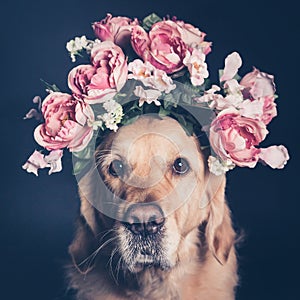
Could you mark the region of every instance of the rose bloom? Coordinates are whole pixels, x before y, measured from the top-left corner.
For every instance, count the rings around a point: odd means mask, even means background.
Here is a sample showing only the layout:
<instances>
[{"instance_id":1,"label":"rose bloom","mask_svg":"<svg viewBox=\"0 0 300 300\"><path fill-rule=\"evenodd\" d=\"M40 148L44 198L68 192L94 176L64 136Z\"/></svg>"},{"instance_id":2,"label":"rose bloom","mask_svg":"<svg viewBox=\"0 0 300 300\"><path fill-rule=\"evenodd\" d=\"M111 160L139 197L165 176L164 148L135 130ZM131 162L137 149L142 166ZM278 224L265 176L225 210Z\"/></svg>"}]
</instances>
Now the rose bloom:
<instances>
[{"instance_id":1,"label":"rose bloom","mask_svg":"<svg viewBox=\"0 0 300 300\"><path fill-rule=\"evenodd\" d=\"M179 28L179 26L174 22L170 20L166 20L154 24L148 34L141 26L132 27L131 42L134 50L144 61L148 61L157 68L164 71L169 74L180 70L184 67L183 60L185 58L187 50L187 45L183 42Z\"/></svg>"},{"instance_id":2,"label":"rose bloom","mask_svg":"<svg viewBox=\"0 0 300 300\"><path fill-rule=\"evenodd\" d=\"M244 87L243 94L246 99L248 98L252 101L255 99L263 103L263 113L261 119L265 124L269 124L273 118L277 115L277 112L275 100L275 91L274 76L260 71L254 67L253 71L245 75L240 81L240 85Z\"/></svg>"},{"instance_id":3,"label":"rose bloom","mask_svg":"<svg viewBox=\"0 0 300 300\"><path fill-rule=\"evenodd\" d=\"M43 102L41 109L45 122L37 127L34 132L34 137L38 144L50 151L55 150L62 149L66 147L72 152L78 152L85 148L91 139L93 134L93 129L90 125L94 120L94 114L90 106L82 101L73 99L71 95L58 92L53 92L48 95Z\"/></svg>"},{"instance_id":4,"label":"rose bloom","mask_svg":"<svg viewBox=\"0 0 300 300\"><path fill-rule=\"evenodd\" d=\"M245 87L245 88L244 92L248 92L248 96L252 97L253 99L257 99L261 97L269 96L273 96L275 92L274 76L260 71L254 67L253 71L247 74L241 79L240 84L241 85Z\"/></svg>"},{"instance_id":5,"label":"rose bloom","mask_svg":"<svg viewBox=\"0 0 300 300\"><path fill-rule=\"evenodd\" d=\"M106 18L99 22L95 22L92 26L95 34L101 41L111 41L120 46L124 46L130 42L131 31L132 27L139 24L137 19L132 20L126 17L114 17L113 18L111 14L107 14Z\"/></svg>"},{"instance_id":6,"label":"rose bloom","mask_svg":"<svg viewBox=\"0 0 300 300\"><path fill-rule=\"evenodd\" d=\"M260 149L254 147L264 140L268 132L264 123L261 121L250 118L240 116L237 110L232 108L223 110L212 123L210 130L210 144L217 155L225 162L228 158L237 165L241 167L247 166L253 168L259 160Z\"/></svg>"},{"instance_id":7,"label":"rose bloom","mask_svg":"<svg viewBox=\"0 0 300 300\"><path fill-rule=\"evenodd\" d=\"M112 98L124 85L127 79L127 62L124 54L121 48L117 46L112 42L107 41L95 45L91 52L92 65L80 65L71 70L68 77L68 84L73 93L76 98L81 99L90 104L101 103Z\"/></svg>"},{"instance_id":8,"label":"rose bloom","mask_svg":"<svg viewBox=\"0 0 300 300\"><path fill-rule=\"evenodd\" d=\"M204 41L205 35L206 37L206 33L202 32L197 28L190 24L186 23L182 21L175 21L179 28L179 31L181 35L181 37L184 43L190 47L194 48L194 47L198 48L199 47L201 48L203 53L206 55L211 52L211 42Z\"/></svg>"}]
</instances>

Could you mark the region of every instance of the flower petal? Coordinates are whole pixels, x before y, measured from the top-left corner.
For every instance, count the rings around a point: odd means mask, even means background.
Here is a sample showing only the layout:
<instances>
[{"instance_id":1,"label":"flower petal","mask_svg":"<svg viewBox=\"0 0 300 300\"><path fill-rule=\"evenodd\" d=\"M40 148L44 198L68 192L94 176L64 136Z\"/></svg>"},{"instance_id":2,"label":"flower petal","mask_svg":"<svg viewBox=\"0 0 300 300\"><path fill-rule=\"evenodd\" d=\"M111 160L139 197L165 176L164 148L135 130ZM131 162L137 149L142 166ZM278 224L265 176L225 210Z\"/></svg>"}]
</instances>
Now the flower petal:
<instances>
[{"instance_id":1,"label":"flower petal","mask_svg":"<svg viewBox=\"0 0 300 300\"><path fill-rule=\"evenodd\" d=\"M289 156L288 151L285 146L281 145L278 146L271 146L267 148L261 149L261 151L258 157L272 168L275 169L283 169L289 159Z\"/></svg>"},{"instance_id":2,"label":"flower petal","mask_svg":"<svg viewBox=\"0 0 300 300\"><path fill-rule=\"evenodd\" d=\"M220 79L220 82L229 80L233 78L237 73L238 69L240 68L242 64L242 60L240 56L237 52L233 52L233 53L227 56L225 60L225 65L223 74Z\"/></svg>"},{"instance_id":3,"label":"flower petal","mask_svg":"<svg viewBox=\"0 0 300 300\"><path fill-rule=\"evenodd\" d=\"M45 161L44 157L45 156L38 151L36 149L30 157L29 157L27 161L22 167L25 170L29 173L34 173L37 177L38 175L38 169L42 169L46 167L48 167L48 163Z\"/></svg>"},{"instance_id":4,"label":"flower petal","mask_svg":"<svg viewBox=\"0 0 300 300\"><path fill-rule=\"evenodd\" d=\"M63 150L54 150L50 152L49 155L45 156L45 160L50 168L50 169L48 174L51 175L52 173L59 172L62 170L62 164L61 159L63 155Z\"/></svg>"}]
</instances>

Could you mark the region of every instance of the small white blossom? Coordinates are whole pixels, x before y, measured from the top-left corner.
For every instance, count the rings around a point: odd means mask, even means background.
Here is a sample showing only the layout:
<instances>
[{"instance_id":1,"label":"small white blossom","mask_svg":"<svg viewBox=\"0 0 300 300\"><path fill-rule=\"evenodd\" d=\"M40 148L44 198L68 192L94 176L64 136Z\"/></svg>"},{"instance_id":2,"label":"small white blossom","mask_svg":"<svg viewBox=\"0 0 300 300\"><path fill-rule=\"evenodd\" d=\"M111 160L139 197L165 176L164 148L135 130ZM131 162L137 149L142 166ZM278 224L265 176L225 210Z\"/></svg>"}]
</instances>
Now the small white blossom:
<instances>
[{"instance_id":1,"label":"small white blossom","mask_svg":"<svg viewBox=\"0 0 300 300\"><path fill-rule=\"evenodd\" d=\"M66 45L66 48L71 56L72 62L75 62L76 60L76 55L80 55L80 52L84 50L86 50L89 54L94 44L99 42L97 41L99 40L92 41L87 39L86 36L81 36L83 37L75 37L75 39L74 40L70 40Z\"/></svg>"},{"instance_id":2,"label":"small white blossom","mask_svg":"<svg viewBox=\"0 0 300 300\"><path fill-rule=\"evenodd\" d=\"M183 64L186 65L189 71L191 79L191 83L195 86L198 86L203 84L206 77L207 79L209 75L207 68L207 64L205 62L206 57L204 53L203 53L201 49L193 49L192 54L188 51L183 61Z\"/></svg>"},{"instance_id":3,"label":"small white blossom","mask_svg":"<svg viewBox=\"0 0 300 300\"><path fill-rule=\"evenodd\" d=\"M234 168L235 166L235 165L231 160L221 161L217 158L212 156L209 156L208 161L209 171L217 176L219 176Z\"/></svg>"},{"instance_id":4,"label":"small white blossom","mask_svg":"<svg viewBox=\"0 0 300 300\"><path fill-rule=\"evenodd\" d=\"M106 128L110 129L116 132L118 128L117 123L118 125L121 121L123 116L123 110L121 105L114 100L110 100L106 101L103 105L104 109L108 112L101 115L96 116L100 120L93 123L93 126L97 126L102 127L104 122Z\"/></svg>"}]
</instances>

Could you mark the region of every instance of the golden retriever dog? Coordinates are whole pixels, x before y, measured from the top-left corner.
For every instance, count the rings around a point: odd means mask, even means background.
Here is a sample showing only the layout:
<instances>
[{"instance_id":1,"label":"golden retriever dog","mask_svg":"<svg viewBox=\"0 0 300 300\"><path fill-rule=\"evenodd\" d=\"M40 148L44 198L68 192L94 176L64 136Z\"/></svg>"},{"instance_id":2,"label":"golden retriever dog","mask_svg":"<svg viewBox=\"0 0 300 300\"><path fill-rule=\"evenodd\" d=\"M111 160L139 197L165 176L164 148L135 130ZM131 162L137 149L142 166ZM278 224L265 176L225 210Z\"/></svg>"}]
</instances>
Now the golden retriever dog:
<instances>
[{"instance_id":1,"label":"golden retriever dog","mask_svg":"<svg viewBox=\"0 0 300 300\"><path fill-rule=\"evenodd\" d=\"M129 125L120 127L117 132L111 132L97 147L95 156L96 166L92 171L97 174L83 176L79 183L79 190L81 201L80 217L75 238L69 248L73 263L68 273L70 287L76 291L76 299L85 300L126 300L161 300L176 299L227 300L234 299L237 280L237 266L235 250L235 233L232 227L230 212L225 199L225 176L215 176L208 171L207 156L196 135L188 135L181 125L174 118L143 115ZM99 177L95 184L94 176Z\"/></svg>"}]
</instances>

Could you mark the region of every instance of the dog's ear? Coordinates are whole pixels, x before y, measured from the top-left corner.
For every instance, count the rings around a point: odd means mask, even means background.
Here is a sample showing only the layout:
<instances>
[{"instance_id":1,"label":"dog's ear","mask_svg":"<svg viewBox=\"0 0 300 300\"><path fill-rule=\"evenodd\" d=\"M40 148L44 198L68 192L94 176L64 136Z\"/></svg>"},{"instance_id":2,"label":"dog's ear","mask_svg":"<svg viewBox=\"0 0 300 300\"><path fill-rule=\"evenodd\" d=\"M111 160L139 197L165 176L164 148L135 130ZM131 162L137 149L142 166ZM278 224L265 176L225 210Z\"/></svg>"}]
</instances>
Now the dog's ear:
<instances>
[{"instance_id":1,"label":"dog's ear","mask_svg":"<svg viewBox=\"0 0 300 300\"><path fill-rule=\"evenodd\" d=\"M77 230L74 238L72 243L69 247L69 252L71 256L73 263L80 273L87 274L93 267L93 254L97 247L96 243L95 234L96 230L95 213L93 207L88 203L86 199L82 197L81 202L81 214L77 222Z\"/></svg>"},{"instance_id":2,"label":"dog's ear","mask_svg":"<svg viewBox=\"0 0 300 300\"><path fill-rule=\"evenodd\" d=\"M206 196L209 201L208 205L209 209L209 214L207 223L206 228L206 238L208 245L209 249L220 264L225 264L227 260L231 250L232 250L235 238L235 233L232 226L230 212L225 199L225 190L226 180L225 176L215 176L210 174L209 182L207 187Z\"/></svg>"}]
</instances>

